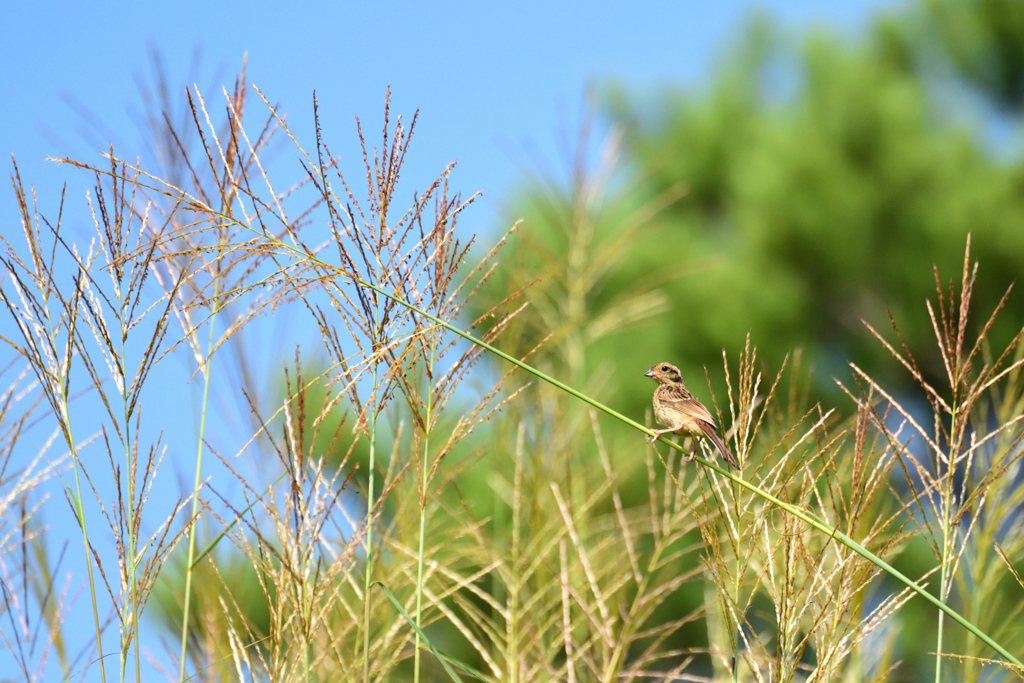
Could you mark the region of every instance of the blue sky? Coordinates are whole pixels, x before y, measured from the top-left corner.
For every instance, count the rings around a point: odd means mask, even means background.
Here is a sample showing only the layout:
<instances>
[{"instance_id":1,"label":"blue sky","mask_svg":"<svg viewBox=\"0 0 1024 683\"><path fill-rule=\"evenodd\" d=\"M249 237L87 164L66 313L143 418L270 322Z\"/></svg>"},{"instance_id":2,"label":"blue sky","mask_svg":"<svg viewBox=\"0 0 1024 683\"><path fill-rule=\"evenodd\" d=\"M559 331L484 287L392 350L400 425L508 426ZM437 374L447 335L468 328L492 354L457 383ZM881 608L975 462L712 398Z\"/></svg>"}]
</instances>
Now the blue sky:
<instances>
[{"instance_id":1,"label":"blue sky","mask_svg":"<svg viewBox=\"0 0 1024 683\"><path fill-rule=\"evenodd\" d=\"M4 65L0 112L0 152L16 154L24 178L47 195L67 176L43 160L50 155L96 158L97 147L111 141L128 157L139 151L140 139L127 107L137 100L136 78L148 76L150 47L162 52L172 84L185 87L195 47L203 49L198 84L207 91L217 70L228 80L247 52L249 78L290 114L299 134L312 132L311 94L315 89L323 106L325 129L339 147L351 140L355 114L376 130L386 86L392 87L395 111L408 115L421 109L419 138L414 148L412 169L430 175L457 159L460 188L484 193L476 218L492 222L502 197L534 154L553 162L555 134L577 123L586 83L616 79L639 91L665 84L700 84L753 10L762 9L793 30L823 23L854 34L880 0L822 3L806 1L724 2L633 3L610 2L422 3L333 3L326 7L279 3L49 3L19 3L6 10L0 33L0 64ZM95 138L90 146L80 133L87 127L67 102L71 100L94 114L115 139Z\"/></svg>"},{"instance_id":2,"label":"blue sky","mask_svg":"<svg viewBox=\"0 0 1024 683\"><path fill-rule=\"evenodd\" d=\"M16 155L24 183L37 188L41 212L54 216L62 182L68 181L71 231L84 235L87 227L83 196L91 183L86 175L46 161L47 156L70 156L97 164L100 152L112 141L120 155L132 159L144 149L130 110L139 111L137 81L150 75L150 49L160 50L172 85L185 87L195 48L203 50L197 82L209 98L217 95L210 86L228 85L247 53L249 79L290 114L290 123L301 140L312 143L312 91L320 100L324 128L333 150L351 158L355 154L354 117L360 115L372 144L379 129L385 89L391 86L394 112L409 116L419 107L421 116L405 176L413 186L424 186L451 160L457 160L456 186L465 193L482 191L481 201L463 218L463 226L478 233L497 228L509 193L525 169L540 160L555 166L559 158L557 136L578 124L586 85L615 79L635 92L652 92L664 85L700 87L753 11L763 11L794 32L820 23L854 36L879 7L892 4L875 0L823 4L808 1L635 3L600 1L587 3L336 3L326 8L287 3L11 3L0 26L0 152ZM170 459L161 472L172 498L182 477L190 480L195 437L188 428L169 433ZM147 412L184 425L194 424L193 406L186 400L162 403L157 395ZM12 193L7 189L0 204L0 233L17 242L20 228ZM46 520L53 528L73 529L58 487L52 486L54 504ZM83 625L80 638L89 637L91 617L83 596L71 623ZM67 568L80 580L84 575L80 543L70 548ZM160 659L164 655L151 626L144 645ZM103 125L89 131L79 112L88 111ZM3 335L14 334L7 317L0 319ZM0 367L10 361L10 351L0 350ZM47 679L60 678L54 661ZM168 505L158 494L153 505Z\"/></svg>"}]
</instances>

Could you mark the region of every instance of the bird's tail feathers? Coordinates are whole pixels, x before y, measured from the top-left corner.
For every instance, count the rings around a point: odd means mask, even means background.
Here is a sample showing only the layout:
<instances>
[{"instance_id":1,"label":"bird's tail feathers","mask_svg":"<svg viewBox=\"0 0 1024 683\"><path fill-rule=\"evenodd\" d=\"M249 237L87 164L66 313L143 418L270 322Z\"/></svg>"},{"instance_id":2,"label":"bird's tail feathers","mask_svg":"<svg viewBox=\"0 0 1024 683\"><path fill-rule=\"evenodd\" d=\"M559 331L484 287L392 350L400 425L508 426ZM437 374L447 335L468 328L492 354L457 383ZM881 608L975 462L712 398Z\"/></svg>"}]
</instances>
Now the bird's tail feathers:
<instances>
[{"instance_id":1,"label":"bird's tail feathers","mask_svg":"<svg viewBox=\"0 0 1024 683\"><path fill-rule=\"evenodd\" d=\"M705 422L701 421L700 426L709 439L712 440L726 461L734 468L739 469L739 465L732 453L719 437L716 432L713 426Z\"/></svg>"}]
</instances>

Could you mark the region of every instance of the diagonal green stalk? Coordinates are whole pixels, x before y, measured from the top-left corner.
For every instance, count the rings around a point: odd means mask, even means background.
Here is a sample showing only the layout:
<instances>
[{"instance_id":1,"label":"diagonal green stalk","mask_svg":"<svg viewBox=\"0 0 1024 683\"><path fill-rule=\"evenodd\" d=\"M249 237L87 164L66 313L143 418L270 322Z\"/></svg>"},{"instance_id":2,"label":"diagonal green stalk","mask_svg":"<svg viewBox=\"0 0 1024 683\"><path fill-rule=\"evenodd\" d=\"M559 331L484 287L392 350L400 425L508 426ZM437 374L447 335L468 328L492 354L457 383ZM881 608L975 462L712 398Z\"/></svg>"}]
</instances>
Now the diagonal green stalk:
<instances>
[{"instance_id":1,"label":"diagonal green stalk","mask_svg":"<svg viewBox=\"0 0 1024 683\"><path fill-rule=\"evenodd\" d=\"M288 475L287 470L265 489L263 493L259 496L248 506L244 509L228 524L222 530L195 558L191 563L191 567L194 567L212 551L226 535L242 518L246 514L256 506L263 498L268 493Z\"/></svg>"},{"instance_id":2,"label":"diagonal green stalk","mask_svg":"<svg viewBox=\"0 0 1024 683\"><path fill-rule=\"evenodd\" d=\"M467 664L435 648L426 636L410 617L400 602L388 588L381 581L377 581L372 584L378 586L385 594L403 618L414 630L423 641L425 647L430 649L442 666L455 682L462 682L460 678L452 667L453 664L469 675L485 683L491 683L491 679Z\"/></svg>"},{"instance_id":3,"label":"diagonal green stalk","mask_svg":"<svg viewBox=\"0 0 1024 683\"><path fill-rule=\"evenodd\" d=\"M922 597L983 641L1008 661L1017 666L1024 666L1021 661L969 621L901 572L836 528L809 512L781 500L728 470L700 456L695 456L695 461L719 474L831 537L869 561ZM395 295L353 276L349 273L323 264L342 273L359 286L370 289L431 320L479 347L503 359L592 406L597 409L647 435L654 436L654 432L648 428L575 389L570 387L537 369ZM668 446L686 454L684 447L674 443L665 442ZM303 258L310 258L308 254L303 254Z\"/></svg>"}]
</instances>

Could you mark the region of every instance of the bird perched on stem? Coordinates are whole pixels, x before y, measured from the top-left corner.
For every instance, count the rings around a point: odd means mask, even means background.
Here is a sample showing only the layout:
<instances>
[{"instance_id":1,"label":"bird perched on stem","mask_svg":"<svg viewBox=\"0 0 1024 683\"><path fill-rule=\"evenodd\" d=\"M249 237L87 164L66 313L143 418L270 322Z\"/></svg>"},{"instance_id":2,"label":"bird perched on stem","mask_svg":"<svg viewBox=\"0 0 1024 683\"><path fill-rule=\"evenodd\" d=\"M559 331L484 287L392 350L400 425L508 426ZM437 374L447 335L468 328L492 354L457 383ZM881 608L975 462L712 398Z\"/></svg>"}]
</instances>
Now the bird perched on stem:
<instances>
[{"instance_id":1,"label":"bird perched on stem","mask_svg":"<svg viewBox=\"0 0 1024 683\"><path fill-rule=\"evenodd\" d=\"M733 455L717 434L713 416L686 388L678 368L670 363L659 363L648 370L644 375L655 380L658 384L653 396L653 406L656 420L667 429L655 430L654 436L648 437L648 442L653 443L664 433L675 432L694 437L694 447L691 453L691 460L697 450L700 438L705 437L713 442L727 462L735 468L739 466Z\"/></svg>"}]
</instances>

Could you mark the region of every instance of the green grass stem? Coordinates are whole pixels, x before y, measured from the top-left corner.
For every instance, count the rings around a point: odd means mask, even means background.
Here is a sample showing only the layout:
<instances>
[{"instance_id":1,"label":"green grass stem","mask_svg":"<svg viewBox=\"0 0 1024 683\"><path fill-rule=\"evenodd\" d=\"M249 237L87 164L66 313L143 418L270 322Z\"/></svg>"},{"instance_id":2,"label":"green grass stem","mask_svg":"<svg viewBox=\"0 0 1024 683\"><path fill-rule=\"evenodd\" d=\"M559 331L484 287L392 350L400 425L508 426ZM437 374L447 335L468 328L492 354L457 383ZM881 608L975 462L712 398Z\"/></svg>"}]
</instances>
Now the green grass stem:
<instances>
[{"instance_id":1,"label":"green grass stem","mask_svg":"<svg viewBox=\"0 0 1024 683\"><path fill-rule=\"evenodd\" d=\"M194 567L209 550L205 550L199 558L195 558L198 505L198 495L201 482L205 431L210 383L212 368L212 354L214 347L214 327L212 317L209 323L209 334L207 354L205 360L203 397L197 442L196 463L189 537L188 556L186 570L181 637L181 651L179 673L179 680L184 683L186 670L188 624L190 609L191 587ZM215 290L219 290L220 279L218 277ZM214 302L219 292L215 291Z\"/></svg>"}]
</instances>

